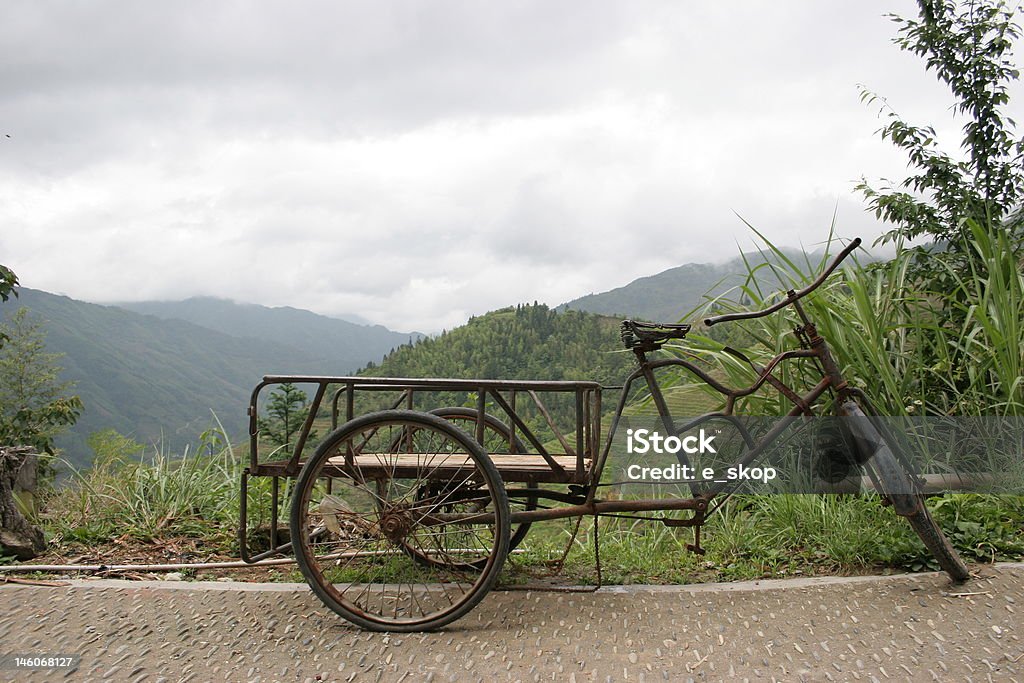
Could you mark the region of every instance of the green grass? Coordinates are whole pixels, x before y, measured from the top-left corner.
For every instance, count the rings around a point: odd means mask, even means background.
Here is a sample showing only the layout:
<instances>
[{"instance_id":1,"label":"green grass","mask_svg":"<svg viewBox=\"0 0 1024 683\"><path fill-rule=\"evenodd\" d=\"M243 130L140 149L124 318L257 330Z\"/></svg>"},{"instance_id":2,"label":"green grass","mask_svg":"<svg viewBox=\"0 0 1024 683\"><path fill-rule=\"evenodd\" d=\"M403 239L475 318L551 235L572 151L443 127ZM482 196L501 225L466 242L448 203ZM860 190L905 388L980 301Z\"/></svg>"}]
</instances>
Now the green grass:
<instances>
[{"instance_id":1,"label":"green grass","mask_svg":"<svg viewBox=\"0 0 1024 683\"><path fill-rule=\"evenodd\" d=\"M938 569L907 523L873 496L790 495L736 495L710 517L702 535L706 555L691 554L685 547L693 541L692 530L639 519L601 518L599 526L603 580L607 584L652 583L680 584L717 580L735 580L820 574L854 574ZM69 547L115 545L116 539L129 538L156 543L187 537L201 539L206 548L237 557L238 479L246 459L227 446L211 455L202 447L175 459L162 452L136 460L104 455L93 469L79 473L67 485L43 498L41 518L49 537ZM978 562L1024 558L1024 496L949 494L928 499L932 513L965 559ZM593 519L585 518L573 539L574 519L534 524L520 551L511 556L502 580L505 585L527 582L550 575L569 545L561 581L595 583ZM255 517L268 520L269 481L251 480L249 505ZM280 580L302 580L293 569L279 568ZM129 442L108 446L112 452L131 446Z\"/></svg>"},{"instance_id":2,"label":"green grass","mask_svg":"<svg viewBox=\"0 0 1024 683\"><path fill-rule=\"evenodd\" d=\"M914 251L901 251L889 263L861 265L854 258L801 303L832 350L847 379L864 389L885 415L1021 416L1024 412L1024 276L1022 255L1003 231L971 224L969 269L957 272L937 258L937 267L949 269L950 291L931 291L928 284L911 276ZM748 366L722 351L724 344L717 333L726 331L746 341L744 352L759 362L795 345L792 328L799 322L791 307L768 317L724 324L711 330L702 327L679 347L679 352L699 356L733 385L748 385L755 375ZM702 320L708 313L760 309L776 303L785 288L801 289L811 282L841 247L832 237L820 262L797 262L762 237L767 261L750 267L745 284L694 311L690 317ZM776 415L786 412L789 405L773 392L758 393L739 404L749 414ZM781 370L780 379L796 386L814 385L816 371L810 363L793 363Z\"/></svg>"},{"instance_id":3,"label":"green grass","mask_svg":"<svg viewBox=\"0 0 1024 683\"><path fill-rule=\"evenodd\" d=\"M735 497L709 519L701 537L705 555L690 553L685 547L694 540L691 529L666 527L659 522L601 518L600 537L603 582L607 584L654 583L680 584L721 580L740 580L807 575L860 574L890 571L935 571L939 568L908 524L873 496L785 495ZM950 494L930 499L929 507L963 557L970 561L1017 560L1024 556L1024 497ZM512 556L506 582L514 583L536 578L557 563L571 537L575 522L552 522L533 526L522 547L524 552ZM565 563L566 580L590 583L595 581L592 520L587 518L573 541Z\"/></svg>"},{"instance_id":4,"label":"green grass","mask_svg":"<svg viewBox=\"0 0 1024 683\"><path fill-rule=\"evenodd\" d=\"M203 539L211 549L237 553L237 531L240 476L248 461L214 432L207 432L196 449L174 454L159 450L139 456L142 446L109 430L90 439L97 452L93 467L83 470L72 469L71 479L59 487L43 493L38 521L43 524L48 537L56 542L89 545L106 543L120 537L146 541L182 537ZM249 505L255 515L267 517L268 486L266 481L255 481L250 491Z\"/></svg>"}]
</instances>

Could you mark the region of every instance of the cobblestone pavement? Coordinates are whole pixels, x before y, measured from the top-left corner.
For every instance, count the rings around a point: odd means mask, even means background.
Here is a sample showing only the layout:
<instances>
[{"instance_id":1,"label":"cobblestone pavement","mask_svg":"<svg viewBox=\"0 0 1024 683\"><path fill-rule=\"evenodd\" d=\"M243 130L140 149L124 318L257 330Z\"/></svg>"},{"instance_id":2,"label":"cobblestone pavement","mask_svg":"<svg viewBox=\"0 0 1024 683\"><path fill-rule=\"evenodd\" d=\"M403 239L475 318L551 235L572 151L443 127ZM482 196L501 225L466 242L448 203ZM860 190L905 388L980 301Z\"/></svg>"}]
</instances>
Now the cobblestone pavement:
<instances>
[{"instance_id":1,"label":"cobblestone pavement","mask_svg":"<svg viewBox=\"0 0 1024 683\"><path fill-rule=\"evenodd\" d=\"M261 586L244 590L229 585L81 581L59 588L8 584L0 587L0 654L81 654L77 671L19 671L0 668L0 680L224 681L493 681L942 680L969 681L1024 680L1024 564L983 567L976 579L957 587L938 574L861 579L783 581L709 586L612 588L593 593L494 591L468 616L436 634L391 635L361 632L333 615L303 586Z\"/></svg>"}]
</instances>

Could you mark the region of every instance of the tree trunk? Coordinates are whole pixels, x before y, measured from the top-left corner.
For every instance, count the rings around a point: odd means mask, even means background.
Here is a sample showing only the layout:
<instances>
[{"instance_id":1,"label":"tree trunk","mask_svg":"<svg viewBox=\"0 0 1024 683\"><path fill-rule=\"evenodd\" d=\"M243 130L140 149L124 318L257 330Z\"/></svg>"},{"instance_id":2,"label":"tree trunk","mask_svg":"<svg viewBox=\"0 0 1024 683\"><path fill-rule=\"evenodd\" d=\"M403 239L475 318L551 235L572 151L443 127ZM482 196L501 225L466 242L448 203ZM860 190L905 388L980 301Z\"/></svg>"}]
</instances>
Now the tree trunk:
<instances>
[{"instance_id":1,"label":"tree trunk","mask_svg":"<svg viewBox=\"0 0 1024 683\"><path fill-rule=\"evenodd\" d=\"M0 553L14 556L20 560L28 560L44 552L46 548L46 543L41 529L31 524L21 513L14 498L15 482L20 478L25 479L22 470L27 466L32 469L37 454L32 448L0 446Z\"/></svg>"}]
</instances>

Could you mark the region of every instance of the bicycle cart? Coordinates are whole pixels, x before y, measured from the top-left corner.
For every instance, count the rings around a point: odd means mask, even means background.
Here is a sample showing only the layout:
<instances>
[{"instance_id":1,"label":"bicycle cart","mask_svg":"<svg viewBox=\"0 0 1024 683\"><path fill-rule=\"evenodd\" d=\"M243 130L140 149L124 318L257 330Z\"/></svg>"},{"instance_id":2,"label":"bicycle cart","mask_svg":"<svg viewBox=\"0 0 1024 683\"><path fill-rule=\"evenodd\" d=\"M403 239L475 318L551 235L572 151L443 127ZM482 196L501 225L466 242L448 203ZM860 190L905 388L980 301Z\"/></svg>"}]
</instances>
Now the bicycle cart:
<instances>
[{"instance_id":1,"label":"bicycle cart","mask_svg":"<svg viewBox=\"0 0 1024 683\"><path fill-rule=\"evenodd\" d=\"M611 499L600 495L602 477L633 385L643 382L664 428L676 435L713 419L734 420L735 401L771 385L794 405L772 428L756 436L745 433L736 466L752 465L801 417L815 415L824 396L849 426L857 449L856 462L865 468L879 493L907 520L945 571L957 582L968 578L967 569L924 507L919 481L883 423L875 417L868 398L844 380L825 342L798 302L815 289L861 242L851 242L807 288L789 292L783 301L763 311L729 314L707 319L705 325L764 316L793 305L802 323L794 330L801 347L780 353L762 368L733 352L752 367L758 379L748 387L731 389L686 357L651 359L647 355L688 334L690 325L622 322L623 343L634 353L639 365L624 381L606 436L602 434L602 385L584 381L528 381L306 376L267 376L253 391L250 406L251 461L241 481L240 545L242 558L249 562L292 551L308 584L328 607L362 628L389 631L419 631L439 628L467 614L493 587L509 553L523 540L532 524L554 519L659 511L684 511L683 516L664 517L665 525L694 527L696 539L691 548L700 552L699 532L717 497L731 487L730 481L690 482L688 495ZM257 408L261 389L288 381L316 386L307 418L287 459L261 458ZM672 367L689 373L724 396L724 408L696 418L680 429L674 420L654 372ZM270 548L260 553L250 553L246 504L252 478L270 478ZM811 362L820 370L820 382L800 395L776 376L781 363L799 359ZM329 412L331 431L306 458L306 443L317 421ZM288 538L279 532L279 507L290 496ZM676 455L681 466L690 463L685 452ZM453 399L463 405L444 406Z\"/></svg>"}]
</instances>

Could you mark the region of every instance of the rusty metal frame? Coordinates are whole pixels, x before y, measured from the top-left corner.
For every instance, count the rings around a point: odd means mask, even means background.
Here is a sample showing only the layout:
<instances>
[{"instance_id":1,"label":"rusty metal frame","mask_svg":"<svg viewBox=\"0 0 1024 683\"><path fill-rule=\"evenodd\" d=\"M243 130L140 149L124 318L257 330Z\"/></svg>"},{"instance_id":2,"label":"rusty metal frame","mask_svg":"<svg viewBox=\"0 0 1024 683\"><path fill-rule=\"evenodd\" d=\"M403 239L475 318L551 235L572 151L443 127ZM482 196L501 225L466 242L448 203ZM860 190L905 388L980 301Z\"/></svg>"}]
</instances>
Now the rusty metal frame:
<instances>
[{"instance_id":1,"label":"rusty metal frame","mask_svg":"<svg viewBox=\"0 0 1024 683\"><path fill-rule=\"evenodd\" d=\"M690 520L672 520L673 525L701 527L711 500L730 485L718 482L701 492L691 483L692 498L667 498L602 501L597 498L597 490L624 408L634 384L643 378L666 428L675 429L672 417L654 371L670 367L681 367L727 398L725 409L698 416L682 430L712 418L732 418L736 400L755 393L767 383L778 389L781 381L772 374L786 360L813 359L821 363L823 378L816 386L793 402L790 389L781 393L794 403L794 408L756 442L743 432L749 449L734 465L748 465L759 457L828 390L846 386L836 370L830 373L826 368L836 368L823 341L810 348L781 352L759 371L751 386L729 389L687 359L675 358L650 361L643 350L635 351L640 365L625 379L611 425L599 454L595 448L601 443L601 399L603 387L593 382L565 382L300 376L268 376L254 389L250 403L250 466L243 475L239 538L242 559L250 563L291 549L290 543L276 543L276 529L271 529L271 550L250 556L246 540L247 513L245 500L248 476L270 476L275 484L280 477L294 478L301 469L301 451L329 385L342 384L331 399L332 428L338 425L340 400L345 399L345 420L354 418L354 395L361 391L401 391L393 406L414 407L415 393L451 391L477 393L477 415L485 415L488 398L509 420L510 429L518 429L552 467L552 481L585 485L585 494L565 493L532 487L509 489L513 497L532 496L562 503L560 507L514 512L511 519L514 524L586 516L672 510L692 510L694 514ZM319 385L298 443L287 461L259 463L257 405L261 388L286 382ZM557 463L515 409L515 396L526 391L568 454L576 456L577 467L570 474ZM559 430L537 392L573 392L576 408L575 450ZM274 485L272 508L272 525L276 522L279 494ZM481 440L482 417L478 419L477 440ZM583 467L588 458L590 469Z\"/></svg>"},{"instance_id":2,"label":"rusty metal frame","mask_svg":"<svg viewBox=\"0 0 1024 683\"><path fill-rule=\"evenodd\" d=\"M272 375L265 377L252 391L248 407L249 425L250 461L242 476L239 533L240 556L245 562L254 562L271 555L290 551L290 543L278 543L277 526L282 498L278 482L297 477L303 465L303 454L313 425L322 406L329 387L338 386L329 400L332 431L340 426L342 414L345 422L355 417L356 394L368 392L400 392L390 408L415 409L418 394L443 392L462 392L476 395L477 425L473 436L482 443L484 436L485 418L489 415L508 419L510 443L520 434L550 466L551 473L542 479L548 482L582 485L589 483L601 438L601 385L595 382L385 378L343 376ZM296 439L296 443L287 459L272 461L261 460L258 423L261 392L268 387L285 383L316 386L315 394L308 407L309 413ZM248 546L248 481L249 477L271 477L271 549L252 555ZM517 406L517 395L527 393L566 455L574 458L575 466L567 471L526 423ZM574 398L576 425L570 438L559 428L542 398L546 394L570 395ZM579 495L562 496L555 492L537 488L516 488L514 492L529 491L534 495L568 502L581 499ZM535 476L523 480L530 487L536 484ZM351 465L351 452L345 455Z\"/></svg>"}]
</instances>

